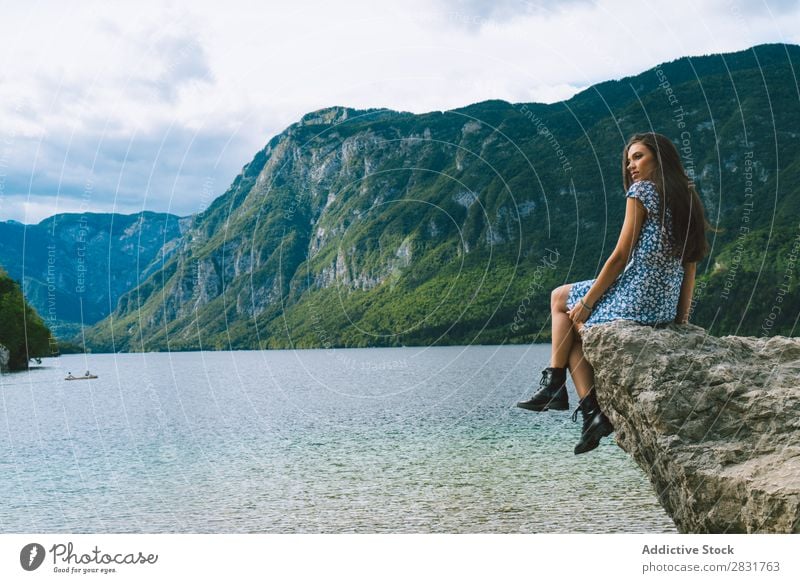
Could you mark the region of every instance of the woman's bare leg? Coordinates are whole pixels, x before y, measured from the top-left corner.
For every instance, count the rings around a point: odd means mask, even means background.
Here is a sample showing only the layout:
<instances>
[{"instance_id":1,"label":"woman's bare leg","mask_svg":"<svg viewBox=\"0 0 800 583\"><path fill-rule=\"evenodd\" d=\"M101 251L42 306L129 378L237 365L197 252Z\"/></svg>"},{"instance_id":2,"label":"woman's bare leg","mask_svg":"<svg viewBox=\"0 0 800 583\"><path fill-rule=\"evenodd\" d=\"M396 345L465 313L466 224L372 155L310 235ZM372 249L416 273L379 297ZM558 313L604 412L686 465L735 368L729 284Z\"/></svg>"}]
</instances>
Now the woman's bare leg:
<instances>
[{"instance_id":1,"label":"woman's bare leg","mask_svg":"<svg viewBox=\"0 0 800 583\"><path fill-rule=\"evenodd\" d=\"M571 351L577 335L573 328L573 323L568 316L567 301L571 285L567 284L554 289L551 293L551 314L552 348L550 366L556 368L564 368L568 365Z\"/></svg>"},{"instance_id":2,"label":"woman's bare leg","mask_svg":"<svg viewBox=\"0 0 800 583\"><path fill-rule=\"evenodd\" d=\"M576 341L572 344L571 351L569 355L569 366L572 379L577 391L579 398L583 399L589 392L594 384L594 374L593 367L584 357L581 339L576 337Z\"/></svg>"}]
</instances>

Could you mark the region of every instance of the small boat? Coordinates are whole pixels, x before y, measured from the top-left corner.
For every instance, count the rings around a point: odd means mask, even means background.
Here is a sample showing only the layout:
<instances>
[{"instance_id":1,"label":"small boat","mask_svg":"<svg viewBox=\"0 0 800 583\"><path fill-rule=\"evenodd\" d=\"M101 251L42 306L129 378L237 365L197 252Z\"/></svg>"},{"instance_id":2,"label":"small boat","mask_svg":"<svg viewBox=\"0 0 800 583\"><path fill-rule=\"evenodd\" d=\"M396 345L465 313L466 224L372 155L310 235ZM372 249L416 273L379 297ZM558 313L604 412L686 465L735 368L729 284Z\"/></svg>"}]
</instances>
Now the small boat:
<instances>
[{"instance_id":1,"label":"small boat","mask_svg":"<svg viewBox=\"0 0 800 583\"><path fill-rule=\"evenodd\" d=\"M70 372L65 378L66 381L79 380L97 379L99 376L91 374L88 370L84 376L77 376L79 377L73 376Z\"/></svg>"}]
</instances>

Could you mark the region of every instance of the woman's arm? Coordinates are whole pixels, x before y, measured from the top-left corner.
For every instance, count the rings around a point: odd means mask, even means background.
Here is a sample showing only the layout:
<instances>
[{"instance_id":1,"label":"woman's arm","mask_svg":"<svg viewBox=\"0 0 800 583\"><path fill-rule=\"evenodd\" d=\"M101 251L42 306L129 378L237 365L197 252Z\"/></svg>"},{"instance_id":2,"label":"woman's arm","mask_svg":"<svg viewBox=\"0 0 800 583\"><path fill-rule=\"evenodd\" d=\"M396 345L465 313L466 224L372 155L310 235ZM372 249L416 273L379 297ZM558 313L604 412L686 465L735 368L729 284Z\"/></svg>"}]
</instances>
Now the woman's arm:
<instances>
[{"instance_id":1,"label":"woman's arm","mask_svg":"<svg viewBox=\"0 0 800 583\"><path fill-rule=\"evenodd\" d=\"M626 214L618 241L615 248L601 270L595 282L584 297L584 301L591 306L595 305L605 292L622 272L627 264L637 241L647 213L642 203L637 199L629 197L626 204Z\"/></svg>"},{"instance_id":2,"label":"woman's arm","mask_svg":"<svg viewBox=\"0 0 800 583\"><path fill-rule=\"evenodd\" d=\"M684 265L684 274L680 294L675 322L681 324L688 323L695 280L696 270L696 263L692 262Z\"/></svg>"}]
</instances>

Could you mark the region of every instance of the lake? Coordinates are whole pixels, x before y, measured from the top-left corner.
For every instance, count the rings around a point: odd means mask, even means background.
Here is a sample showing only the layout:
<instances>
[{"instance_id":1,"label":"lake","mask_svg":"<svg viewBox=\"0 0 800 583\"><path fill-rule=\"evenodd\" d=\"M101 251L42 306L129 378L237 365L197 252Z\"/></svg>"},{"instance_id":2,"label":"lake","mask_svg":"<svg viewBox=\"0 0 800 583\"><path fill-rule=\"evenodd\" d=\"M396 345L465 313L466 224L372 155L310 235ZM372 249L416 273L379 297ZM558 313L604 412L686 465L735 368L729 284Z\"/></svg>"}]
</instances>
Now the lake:
<instances>
[{"instance_id":1,"label":"lake","mask_svg":"<svg viewBox=\"0 0 800 583\"><path fill-rule=\"evenodd\" d=\"M677 532L643 473L610 436L594 452L573 456L580 429L567 412L532 413L515 407L515 403L531 394L548 362L549 345L71 355L43 360L41 368L1 376L2 426L0 433L0 531L7 533L398 533ZM88 367L97 380L64 381L67 372L80 376ZM570 386L571 407L578 405L574 387Z\"/></svg>"}]
</instances>

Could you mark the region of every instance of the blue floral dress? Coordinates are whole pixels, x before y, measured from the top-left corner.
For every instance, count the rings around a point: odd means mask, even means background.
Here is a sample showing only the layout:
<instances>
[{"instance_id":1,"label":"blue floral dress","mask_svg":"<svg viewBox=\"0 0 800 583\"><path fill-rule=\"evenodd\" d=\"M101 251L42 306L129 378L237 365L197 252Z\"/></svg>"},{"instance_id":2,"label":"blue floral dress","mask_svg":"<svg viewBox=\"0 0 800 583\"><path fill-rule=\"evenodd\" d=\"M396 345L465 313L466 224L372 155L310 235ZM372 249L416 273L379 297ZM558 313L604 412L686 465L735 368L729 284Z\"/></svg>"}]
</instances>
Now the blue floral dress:
<instances>
[{"instance_id":1,"label":"blue floral dress","mask_svg":"<svg viewBox=\"0 0 800 583\"><path fill-rule=\"evenodd\" d=\"M659 195L653 182L642 180L631 184L626 196L639 199L648 213L630 260L622 272L597 302L585 323L586 327L619 319L636 321L645 324L654 324L673 321L676 317L684 271L681 260L670 253L674 243L671 234L671 213L667 206L663 226L659 206ZM584 297L594 283L594 279L572 283L566 306L571 309Z\"/></svg>"}]
</instances>

